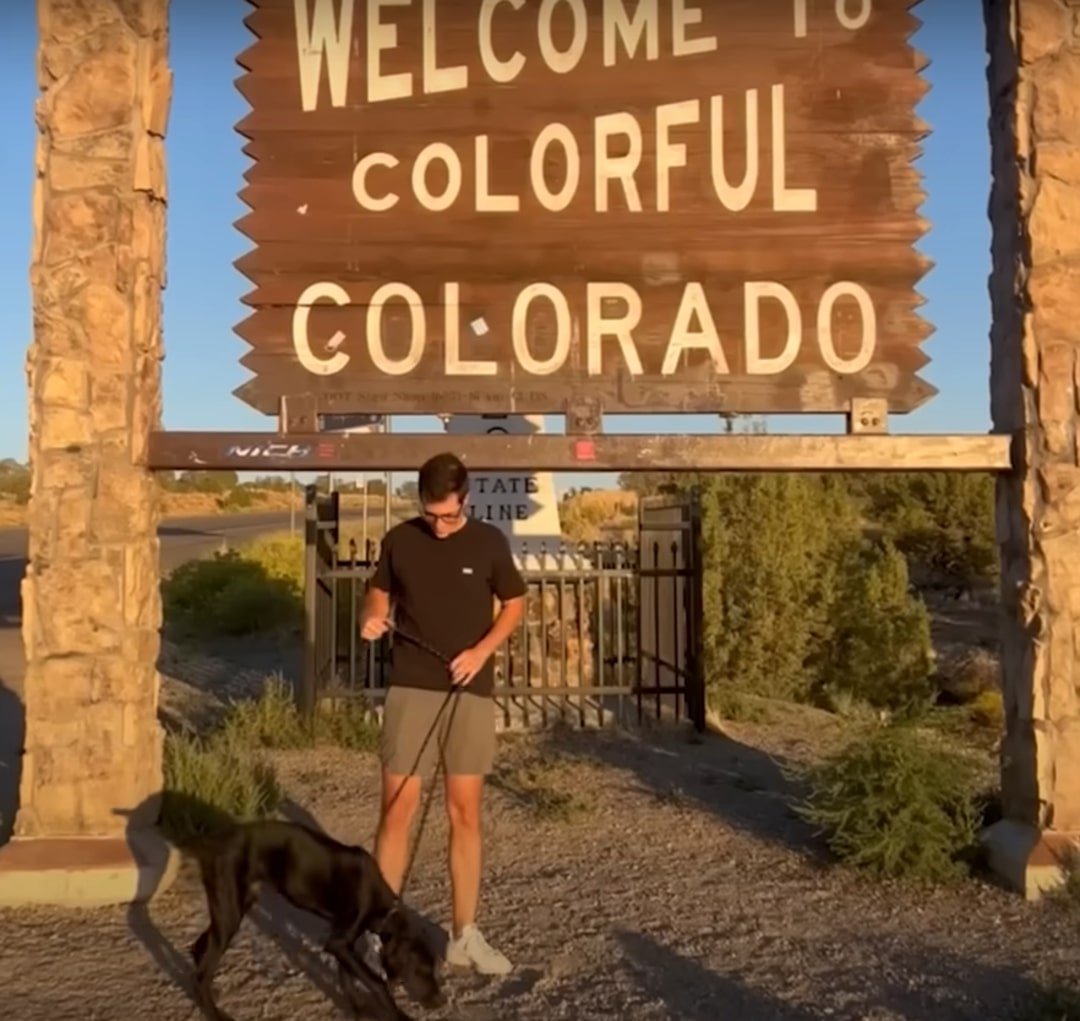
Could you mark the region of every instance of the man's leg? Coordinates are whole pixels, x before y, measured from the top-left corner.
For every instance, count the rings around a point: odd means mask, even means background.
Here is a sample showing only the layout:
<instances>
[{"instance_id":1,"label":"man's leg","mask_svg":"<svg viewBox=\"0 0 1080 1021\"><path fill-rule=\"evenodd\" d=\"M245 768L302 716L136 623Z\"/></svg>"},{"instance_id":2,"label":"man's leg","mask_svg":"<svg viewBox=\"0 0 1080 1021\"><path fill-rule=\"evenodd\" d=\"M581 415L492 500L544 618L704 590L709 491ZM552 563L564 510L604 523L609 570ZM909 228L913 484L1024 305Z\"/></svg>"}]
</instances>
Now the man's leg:
<instances>
[{"instance_id":1,"label":"man's leg","mask_svg":"<svg viewBox=\"0 0 1080 1021\"><path fill-rule=\"evenodd\" d=\"M430 768L435 758L435 734L431 732L436 721L437 697L431 692L394 686L387 694L380 737L380 756L382 764L382 792L380 816L375 845L375 858L386 880L395 891L400 892L408 857L410 829L421 795L421 774Z\"/></svg>"},{"instance_id":2,"label":"man's leg","mask_svg":"<svg viewBox=\"0 0 1080 1021\"><path fill-rule=\"evenodd\" d=\"M446 800L450 826L449 849L449 863L453 901L453 937L460 938L466 927L475 924L480 892L482 864L482 842L481 813L484 775L446 775Z\"/></svg>"},{"instance_id":3,"label":"man's leg","mask_svg":"<svg viewBox=\"0 0 1080 1021\"><path fill-rule=\"evenodd\" d=\"M375 845L375 857L382 874L395 893L400 892L408 859L410 828L420 798L421 788L421 777L398 774L385 767L382 772L382 804Z\"/></svg>"},{"instance_id":4,"label":"man's leg","mask_svg":"<svg viewBox=\"0 0 1080 1021\"><path fill-rule=\"evenodd\" d=\"M463 692L456 697L457 706L452 706L445 739L446 801L450 827L449 865L453 894L453 925L446 961L453 966L473 968L484 974L503 975L511 971L511 964L504 955L490 946L476 925L482 870L482 800L485 776L492 770L495 751L494 707L491 698Z\"/></svg>"}]
</instances>

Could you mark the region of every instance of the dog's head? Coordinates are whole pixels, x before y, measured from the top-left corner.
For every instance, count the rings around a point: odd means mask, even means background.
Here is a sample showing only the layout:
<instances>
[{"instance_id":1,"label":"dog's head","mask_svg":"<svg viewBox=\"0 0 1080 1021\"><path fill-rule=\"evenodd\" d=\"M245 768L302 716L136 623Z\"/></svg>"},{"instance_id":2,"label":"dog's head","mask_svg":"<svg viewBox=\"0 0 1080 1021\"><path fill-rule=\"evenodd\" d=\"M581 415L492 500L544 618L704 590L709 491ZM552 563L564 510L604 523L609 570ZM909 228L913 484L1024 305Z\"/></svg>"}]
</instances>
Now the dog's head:
<instances>
[{"instance_id":1,"label":"dog's head","mask_svg":"<svg viewBox=\"0 0 1080 1021\"><path fill-rule=\"evenodd\" d=\"M437 958L434 950L420 932L418 927L399 906L388 914L379 930L379 934L382 944L382 957L387 976L391 982L400 981L410 998L429 1009L437 1009L445 1004L438 977Z\"/></svg>"}]
</instances>

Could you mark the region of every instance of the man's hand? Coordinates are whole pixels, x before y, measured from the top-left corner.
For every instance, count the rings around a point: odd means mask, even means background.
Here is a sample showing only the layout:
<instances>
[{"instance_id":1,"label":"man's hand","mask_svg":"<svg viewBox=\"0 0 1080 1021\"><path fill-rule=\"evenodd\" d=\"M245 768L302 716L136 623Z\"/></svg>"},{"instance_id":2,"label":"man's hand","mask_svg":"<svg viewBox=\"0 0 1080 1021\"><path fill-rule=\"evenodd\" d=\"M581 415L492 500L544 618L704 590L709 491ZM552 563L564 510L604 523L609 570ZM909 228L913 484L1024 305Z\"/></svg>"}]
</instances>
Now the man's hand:
<instances>
[{"instance_id":1,"label":"man's hand","mask_svg":"<svg viewBox=\"0 0 1080 1021\"><path fill-rule=\"evenodd\" d=\"M466 686L471 682L483 667L490 655L480 645L465 650L453 659L450 665L450 672L453 683L457 686Z\"/></svg>"},{"instance_id":2,"label":"man's hand","mask_svg":"<svg viewBox=\"0 0 1080 1021\"><path fill-rule=\"evenodd\" d=\"M364 617L360 630L361 636L364 640L371 641L376 641L386 634L390 627L389 619L384 616L373 615Z\"/></svg>"}]
</instances>

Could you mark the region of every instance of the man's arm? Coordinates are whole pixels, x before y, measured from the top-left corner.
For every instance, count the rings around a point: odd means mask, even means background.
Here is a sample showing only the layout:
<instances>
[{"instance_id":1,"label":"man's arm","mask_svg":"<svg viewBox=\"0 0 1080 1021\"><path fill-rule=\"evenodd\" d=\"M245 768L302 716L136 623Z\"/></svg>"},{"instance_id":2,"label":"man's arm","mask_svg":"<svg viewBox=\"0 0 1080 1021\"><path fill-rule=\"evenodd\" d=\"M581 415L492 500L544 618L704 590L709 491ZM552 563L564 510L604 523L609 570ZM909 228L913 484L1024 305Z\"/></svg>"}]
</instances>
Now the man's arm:
<instances>
[{"instance_id":1,"label":"man's arm","mask_svg":"<svg viewBox=\"0 0 1080 1021\"><path fill-rule=\"evenodd\" d=\"M388 622L390 611L390 596L389 592L378 587L371 583L365 595L361 612L361 636L366 640L373 641L385 634L388 629Z\"/></svg>"},{"instance_id":2,"label":"man's arm","mask_svg":"<svg viewBox=\"0 0 1080 1021\"><path fill-rule=\"evenodd\" d=\"M370 580L362 605L360 625L362 638L369 641L376 640L386 633L389 627L388 619L390 614L392 582L391 545L388 535L384 540L374 574Z\"/></svg>"},{"instance_id":3,"label":"man's arm","mask_svg":"<svg viewBox=\"0 0 1080 1021\"><path fill-rule=\"evenodd\" d=\"M500 646L511 636L521 620L525 609L525 596L521 595L502 602L499 612L495 619L491 628L477 646L483 652L485 660L495 653Z\"/></svg>"}]
</instances>

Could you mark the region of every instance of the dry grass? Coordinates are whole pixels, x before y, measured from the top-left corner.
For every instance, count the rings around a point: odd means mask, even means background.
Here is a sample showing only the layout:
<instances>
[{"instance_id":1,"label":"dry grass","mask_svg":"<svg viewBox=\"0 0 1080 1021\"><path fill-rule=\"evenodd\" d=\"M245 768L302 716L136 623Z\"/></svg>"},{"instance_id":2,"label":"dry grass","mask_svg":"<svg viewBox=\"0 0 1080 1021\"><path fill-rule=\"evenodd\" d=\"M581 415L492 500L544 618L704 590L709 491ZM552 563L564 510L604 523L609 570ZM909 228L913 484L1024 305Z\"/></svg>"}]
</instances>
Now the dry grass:
<instances>
[{"instance_id":1,"label":"dry grass","mask_svg":"<svg viewBox=\"0 0 1080 1021\"><path fill-rule=\"evenodd\" d=\"M223 515L280 511L286 511L291 507L289 491L247 489L252 501L246 506L221 506L222 494L202 492L184 492L162 491L160 513L163 518L210 517ZM22 527L27 522L27 507L0 498L0 527ZM363 511L365 501L361 493L342 493L340 500L341 509L353 512ZM367 503L371 521L381 527L384 500L379 496L369 496ZM411 503L394 499L392 506L395 519L403 517L403 509L411 508ZM298 512L303 514L303 494L299 490L294 499Z\"/></svg>"},{"instance_id":2,"label":"dry grass","mask_svg":"<svg viewBox=\"0 0 1080 1021\"><path fill-rule=\"evenodd\" d=\"M574 495L564 500L560 508L563 532L567 539L577 542L594 542L609 539L625 539L634 531L637 511L637 494L615 490L598 490Z\"/></svg>"},{"instance_id":3,"label":"dry grass","mask_svg":"<svg viewBox=\"0 0 1080 1021\"><path fill-rule=\"evenodd\" d=\"M575 779L572 768L568 763L555 761L548 757L526 748L524 742L518 742L516 749L511 742L504 741L504 752L491 779L492 786L506 795L538 820L564 822L571 822L588 816L595 807L592 799Z\"/></svg>"}]
</instances>

